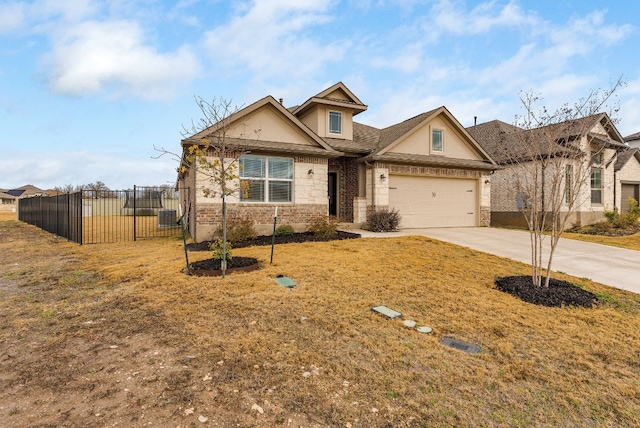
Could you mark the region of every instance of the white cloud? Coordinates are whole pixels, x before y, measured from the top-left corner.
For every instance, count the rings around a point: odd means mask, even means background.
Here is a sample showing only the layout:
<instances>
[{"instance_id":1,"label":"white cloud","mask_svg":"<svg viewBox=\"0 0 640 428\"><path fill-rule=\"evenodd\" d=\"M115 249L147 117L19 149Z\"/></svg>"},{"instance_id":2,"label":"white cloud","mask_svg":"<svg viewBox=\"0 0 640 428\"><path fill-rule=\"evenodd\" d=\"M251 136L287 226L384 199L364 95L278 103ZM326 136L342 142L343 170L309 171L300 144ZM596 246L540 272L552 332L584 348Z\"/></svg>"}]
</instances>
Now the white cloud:
<instances>
[{"instance_id":1,"label":"white cloud","mask_svg":"<svg viewBox=\"0 0 640 428\"><path fill-rule=\"evenodd\" d=\"M239 15L233 18L228 24L213 29L205 34L205 47L217 66L225 66L236 73L244 71L255 73L257 79L266 79L275 76L292 78L306 76L318 71L328 62L341 60L348 46L346 41L323 43L306 31L315 26L329 22L331 18L326 12L331 6L331 2L316 0L302 2L295 0L257 1L239 4Z\"/></svg>"},{"instance_id":2,"label":"white cloud","mask_svg":"<svg viewBox=\"0 0 640 428\"><path fill-rule=\"evenodd\" d=\"M52 90L61 93L79 96L111 89L116 97L130 94L149 99L163 98L172 95L175 85L188 81L199 73L199 64L196 57L188 47L183 47L174 52L160 53L144 43L142 31L137 23L128 21L115 21L109 22L87 21L69 27L56 34L54 41L54 51L45 59L43 69Z\"/></svg>"},{"instance_id":3,"label":"white cloud","mask_svg":"<svg viewBox=\"0 0 640 428\"><path fill-rule=\"evenodd\" d=\"M21 27L25 20L25 13L26 5L23 3L10 3L0 4L0 34L4 33L8 33Z\"/></svg>"}]
</instances>

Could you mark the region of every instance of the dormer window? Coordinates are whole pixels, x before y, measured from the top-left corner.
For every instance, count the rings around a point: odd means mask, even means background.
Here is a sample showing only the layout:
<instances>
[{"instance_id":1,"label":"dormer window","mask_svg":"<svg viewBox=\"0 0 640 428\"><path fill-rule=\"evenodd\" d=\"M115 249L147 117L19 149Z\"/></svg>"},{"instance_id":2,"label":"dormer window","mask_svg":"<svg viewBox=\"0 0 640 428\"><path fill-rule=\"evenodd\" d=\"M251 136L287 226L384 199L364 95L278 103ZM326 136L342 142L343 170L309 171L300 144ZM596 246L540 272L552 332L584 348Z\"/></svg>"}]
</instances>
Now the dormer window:
<instances>
[{"instance_id":1,"label":"dormer window","mask_svg":"<svg viewBox=\"0 0 640 428\"><path fill-rule=\"evenodd\" d=\"M329 114L329 134L342 134L342 112L330 111Z\"/></svg>"}]
</instances>

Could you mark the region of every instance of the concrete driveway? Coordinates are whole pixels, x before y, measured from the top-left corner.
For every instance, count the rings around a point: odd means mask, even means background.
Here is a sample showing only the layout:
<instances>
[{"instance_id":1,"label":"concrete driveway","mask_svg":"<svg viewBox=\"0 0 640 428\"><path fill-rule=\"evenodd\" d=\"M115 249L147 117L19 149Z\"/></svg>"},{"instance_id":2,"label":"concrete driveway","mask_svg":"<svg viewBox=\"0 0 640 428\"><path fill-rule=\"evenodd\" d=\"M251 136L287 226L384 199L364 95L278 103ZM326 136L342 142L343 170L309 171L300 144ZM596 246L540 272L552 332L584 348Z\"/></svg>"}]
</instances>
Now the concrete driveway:
<instances>
[{"instance_id":1,"label":"concrete driveway","mask_svg":"<svg viewBox=\"0 0 640 428\"><path fill-rule=\"evenodd\" d=\"M554 255L552 270L566 273L579 278L587 278L600 283L640 294L640 251L631 250L561 238ZM405 229L399 232L385 233L375 233L359 230L353 232L361 233L363 237L383 237L419 235L459 245L484 252L530 264L531 260L531 251L529 233L525 231L496 228L434 228L432 229ZM547 238L544 245L546 250L550 244ZM548 250L543 255L548 254Z\"/></svg>"}]
</instances>

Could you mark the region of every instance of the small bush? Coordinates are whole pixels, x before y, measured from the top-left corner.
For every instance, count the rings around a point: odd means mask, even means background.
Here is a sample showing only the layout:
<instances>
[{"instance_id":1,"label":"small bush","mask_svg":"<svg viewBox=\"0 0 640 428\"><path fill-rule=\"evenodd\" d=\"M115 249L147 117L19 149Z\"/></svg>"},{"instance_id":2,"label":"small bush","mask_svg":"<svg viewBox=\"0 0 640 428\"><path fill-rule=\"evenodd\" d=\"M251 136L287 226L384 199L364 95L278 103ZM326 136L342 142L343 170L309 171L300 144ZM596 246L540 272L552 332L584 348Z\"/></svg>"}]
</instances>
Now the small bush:
<instances>
[{"instance_id":1,"label":"small bush","mask_svg":"<svg viewBox=\"0 0 640 428\"><path fill-rule=\"evenodd\" d=\"M365 225L365 229L375 232L389 232L398 230L401 218L397 210L390 210L383 208L370 212L368 215L367 221Z\"/></svg>"},{"instance_id":2,"label":"small bush","mask_svg":"<svg viewBox=\"0 0 640 428\"><path fill-rule=\"evenodd\" d=\"M617 209L617 208L612 211L609 211L605 210L603 214L609 223L610 221L613 225L619 216Z\"/></svg>"},{"instance_id":3,"label":"small bush","mask_svg":"<svg viewBox=\"0 0 640 428\"><path fill-rule=\"evenodd\" d=\"M317 215L312 218L308 227L307 230L315 235L322 236L329 236L337 233L337 228L339 221L336 217L324 215Z\"/></svg>"},{"instance_id":4,"label":"small bush","mask_svg":"<svg viewBox=\"0 0 640 428\"><path fill-rule=\"evenodd\" d=\"M287 224L283 224L283 225L277 227L275 234L278 236L290 235L294 233L294 231L293 226Z\"/></svg>"},{"instance_id":5,"label":"small bush","mask_svg":"<svg viewBox=\"0 0 640 428\"><path fill-rule=\"evenodd\" d=\"M236 242L255 238L259 235L255 229L253 220L247 217L232 216L227 219L227 241ZM222 225L220 225L217 232L219 236L222 236Z\"/></svg>"},{"instance_id":6,"label":"small bush","mask_svg":"<svg viewBox=\"0 0 640 428\"><path fill-rule=\"evenodd\" d=\"M223 255L223 239L216 239L209 244L209 248L212 252L212 258L215 260L222 260L224 256ZM231 243L227 241L226 248L226 260L228 261L232 260L232 247Z\"/></svg>"}]
</instances>

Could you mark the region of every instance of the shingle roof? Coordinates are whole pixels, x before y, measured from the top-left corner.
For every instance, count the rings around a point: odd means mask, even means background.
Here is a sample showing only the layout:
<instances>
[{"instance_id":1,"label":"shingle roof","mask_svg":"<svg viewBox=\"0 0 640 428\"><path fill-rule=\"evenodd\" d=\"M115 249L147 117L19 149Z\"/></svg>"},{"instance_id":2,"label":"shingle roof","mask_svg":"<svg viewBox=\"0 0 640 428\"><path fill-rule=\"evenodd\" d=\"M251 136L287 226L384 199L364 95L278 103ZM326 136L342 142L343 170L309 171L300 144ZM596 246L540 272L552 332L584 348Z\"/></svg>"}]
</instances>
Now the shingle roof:
<instances>
[{"instance_id":1,"label":"shingle roof","mask_svg":"<svg viewBox=\"0 0 640 428\"><path fill-rule=\"evenodd\" d=\"M334 150L328 150L322 147L304 144L298 144L260 140L244 139L232 138L226 137L225 144L231 148L239 148L250 151L290 154L310 155L329 158L343 155L344 153ZM181 144L185 147L189 146L193 144L202 145L201 139L184 139Z\"/></svg>"},{"instance_id":2,"label":"shingle roof","mask_svg":"<svg viewBox=\"0 0 640 428\"><path fill-rule=\"evenodd\" d=\"M430 155L419 155L388 152L383 154L372 154L361 159L364 161L375 161L426 166L448 168L456 168L480 170L495 170L501 168L488 161L466 159L450 158L444 156Z\"/></svg>"},{"instance_id":3,"label":"shingle roof","mask_svg":"<svg viewBox=\"0 0 640 428\"><path fill-rule=\"evenodd\" d=\"M635 156L639 163L640 161L640 149L636 148L632 148L624 151L618 154L616 162L614 168L615 171L618 171L623 168L630 159Z\"/></svg>"},{"instance_id":4,"label":"shingle roof","mask_svg":"<svg viewBox=\"0 0 640 428\"><path fill-rule=\"evenodd\" d=\"M601 135L588 133L600 122L611 123L605 112L581 118L528 130L496 120L466 128L473 137L498 163L503 164L523 159L528 159L531 155L530 149L534 148L538 151L535 156L549 156L572 152L577 153L577 149L571 145L566 145L566 142L587 134L610 147L618 149L624 149L625 145L608 137L604 140ZM533 140L543 142L536 147L526 143ZM614 133L617 138L621 138L614 128Z\"/></svg>"},{"instance_id":5,"label":"shingle roof","mask_svg":"<svg viewBox=\"0 0 640 428\"><path fill-rule=\"evenodd\" d=\"M632 134L625 137L624 140L627 141L637 140L640 139L640 132L639 132Z\"/></svg>"}]
</instances>

